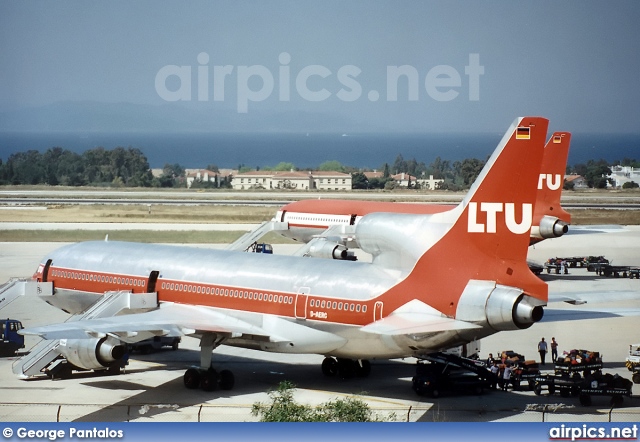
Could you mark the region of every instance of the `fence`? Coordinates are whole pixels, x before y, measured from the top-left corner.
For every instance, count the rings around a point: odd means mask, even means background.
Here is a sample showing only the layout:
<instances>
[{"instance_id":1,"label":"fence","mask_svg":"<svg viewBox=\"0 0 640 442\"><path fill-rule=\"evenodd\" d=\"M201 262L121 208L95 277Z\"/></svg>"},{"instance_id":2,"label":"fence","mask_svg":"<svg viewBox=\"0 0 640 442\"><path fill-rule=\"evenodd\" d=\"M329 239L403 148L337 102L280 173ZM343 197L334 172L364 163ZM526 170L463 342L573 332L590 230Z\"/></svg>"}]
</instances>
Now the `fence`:
<instances>
[{"instance_id":1,"label":"fence","mask_svg":"<svg viewBox=\"0 0 640 442\"><path fill-rule=\"evenodd\" d=\"M85 404L81 405L67 404L6 404L0 404L0 421L5 422L178 422L256 422L259 418L251 414L251 407L244 405L239 406L200 404L185 406L165 404L97 405ZM524 409L492 410L449 408L428 404L421 406L370 407L379 419L406 422L564 422L640 422L640 408L612 408L603 410L562 404L531 406Z\"/></svg>"}]
</instances>

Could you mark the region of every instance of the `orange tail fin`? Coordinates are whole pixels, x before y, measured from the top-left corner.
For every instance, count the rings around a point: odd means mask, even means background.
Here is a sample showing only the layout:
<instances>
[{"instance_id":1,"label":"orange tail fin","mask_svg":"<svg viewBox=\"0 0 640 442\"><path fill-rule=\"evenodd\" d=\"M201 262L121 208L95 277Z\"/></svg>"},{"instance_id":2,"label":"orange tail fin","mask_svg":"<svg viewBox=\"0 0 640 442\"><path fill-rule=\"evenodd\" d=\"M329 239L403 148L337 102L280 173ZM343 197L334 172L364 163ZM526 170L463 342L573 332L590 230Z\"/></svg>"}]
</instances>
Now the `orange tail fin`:
<instances>
[{"instance_id":1,"label":"orange tail fin","mask_svg":"<svg viewBox=\"0 0 640 442\"><path fill-rule=\"evenodd\" d=\"M555 132L545 146L543 160L538 181L538 197L535 208L534 215L534 225L539 225L543 216L553 216L568 224L571 222L571 215L562 208L560 200L563 188L565 174L571 138L571 134L567 132Z\"/></svg>"},{"instance_id":2,"label":"orange tail fin","mask_svg":"<svg viewBox=\"0 0 640 442\"><path fill-rule=\"evenodd\" d=\"M537 196L537 184L542 162L548 124L548 120L540 117L525 117L514 121L462 203L447 216L456 216L452 227L421 256L402 290L406 293L423 293L423 299L438 310L451 317L455 316L460 297L470 280L491 281L499 284L518 288L543 302L547 301L547 286L529 270L526 261L530 232L533 220L533 209Z\"/></svg>"}]
</instances>

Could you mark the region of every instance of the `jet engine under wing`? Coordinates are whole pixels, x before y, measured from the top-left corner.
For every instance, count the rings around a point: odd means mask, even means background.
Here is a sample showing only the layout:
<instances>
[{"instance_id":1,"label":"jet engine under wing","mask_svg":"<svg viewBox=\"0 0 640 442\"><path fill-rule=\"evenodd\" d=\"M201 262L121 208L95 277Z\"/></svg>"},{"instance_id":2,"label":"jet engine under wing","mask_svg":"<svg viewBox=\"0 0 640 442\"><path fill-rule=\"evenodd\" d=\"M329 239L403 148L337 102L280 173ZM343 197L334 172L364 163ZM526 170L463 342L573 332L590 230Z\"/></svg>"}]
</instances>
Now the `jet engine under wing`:
<instances>
[{"instance_id":1,"label":"jet engine under wing","mask_svg":"<svg viewBox=\"0 0 640 442\"><path fill-rule=\"evenodd\" d=\"M478 328L482 328L475 324L446 317L441 313L418 300L413 300L383 319L376 321L361 328L361 330L370 333L385 335L398 335L431 333L435 332Z\"/></svg>"},{"instance_id":2,"label":"jet engine under wing","mask_svg":"<svg viewBox=\"0 0 640 442\"><path fill-rule=\"evenodd\" d=\"M131 314L97 319L75 321L38 327L29 328L21 330L20 334L36 335L48 340L61 339L82 339L99 337L109 335L115 336L125 342L132 343L146 338L150 335L175 336L201 334L207 332L226 334L236 337L248 335L273 342L286 342L287 340L277 336L271 335L261 328L219 312L192 306L182 305L171 303L162 303L158 309L144 313Z\"/></svg>"}]
</instances>

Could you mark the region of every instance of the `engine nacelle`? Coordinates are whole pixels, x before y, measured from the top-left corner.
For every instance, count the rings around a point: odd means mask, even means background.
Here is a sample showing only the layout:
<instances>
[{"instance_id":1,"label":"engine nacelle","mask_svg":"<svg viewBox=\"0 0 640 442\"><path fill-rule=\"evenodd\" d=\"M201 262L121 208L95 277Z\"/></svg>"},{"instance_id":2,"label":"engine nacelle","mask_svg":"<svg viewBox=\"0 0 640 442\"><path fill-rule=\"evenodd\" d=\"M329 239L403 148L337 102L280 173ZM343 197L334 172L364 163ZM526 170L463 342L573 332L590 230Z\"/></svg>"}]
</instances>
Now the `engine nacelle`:
<instances>
[{"instance_id":1,"label":"engine nacelle","mask_svg":"<svg viewBox=\"0 0 640 442\"><path fill-rule=\"evenodd\" d=\"M540 221L539 229L539 233L541 237L545 239L561 237L563 235L568 232L568 226L566 223L555 217L545 215Z\"/></svg>"},{"instance_id":2,"label":"engine nacelle","mask_svg":"<svg viewBox=\"0 0 640 442\"><path fill-rule=\"evenodd\" d=\"M496 284L491 281L484 281L474 280L469 282L461 297L456 314L456 319L462 320L488 326L497 331L525 329L542 319L543 313L543 302L535 298L528 296L520 289Z\"/></svg>"},{"instance_id":3,"label":"engine nacelle","mask_svg":"<svg viewBox=\"0 0 640 442\"><path fill-rule=\"evenodd\" d=\"M308 256L319 258L331 259L350 260L356 261L355 255L350 251L344 245L326 241L321 241L311 245L308 252Z\"/></svg>"},{"instance_id":4,"label":"engine nacelle","mask_svg":"<svg viewBox=\"0 0 640 442\"><path fill-rule=\"evenodd\" d=\"M110 337L103 338L83 339L71 339L61 340L58 349L63 357L70 363L77 367L84 369L103 369L109 367L112 363L122 359L126 352L126 347L117 339Z\"/></svg>"},{"instance_id":5,"label":"engine nacelle","mask_svg":"<svg viewBox=\"0 0 640 442\"><path fill-rule=\"evenodd\" d=\"M492 328L499 331L525 329L542 319L544 313L542 306L534 304L532 301L534 299L522 293L519 294L512 289L508 289L498 286L492 293L488 300L486 307L486 314L487 320Z\"/></svg>"}]
</instances>

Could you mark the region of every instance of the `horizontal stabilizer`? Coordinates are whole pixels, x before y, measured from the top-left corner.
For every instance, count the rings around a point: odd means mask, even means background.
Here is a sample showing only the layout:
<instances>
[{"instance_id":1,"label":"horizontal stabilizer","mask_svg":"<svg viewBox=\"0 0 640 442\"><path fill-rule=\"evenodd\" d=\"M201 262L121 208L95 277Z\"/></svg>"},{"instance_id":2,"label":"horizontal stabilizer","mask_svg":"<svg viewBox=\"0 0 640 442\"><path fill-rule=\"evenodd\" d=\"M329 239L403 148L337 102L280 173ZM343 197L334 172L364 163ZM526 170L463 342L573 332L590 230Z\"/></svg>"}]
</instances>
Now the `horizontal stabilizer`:
<instances>
[{"instance_id":1,"label":"horizontal stabilizer","mask_svg":"<svg viewBox=\"0 0 640 442\"><path fill-rule=\"evenodd\" d=\"M386 317L361 328L360 330L365 332L384 335L401 335L430 333L444 331L479 328L481 327L469 322L456 320L445 316L441 313L418 300L413 300L398 309Z\"/></svg>"},{"instance_id":2,"label":"horizontal stabilizer","mask_svg":"<svg viewBox=\"0 0 640 442\"><path fill-rule=\"evenodd\" d=\"M586 292L558 292L549 294L549 303L564 302L572 304L583 304L587 303L592 304L617 302L622 301L640 301L640 292L636 291L616 290L608 290L610 291ZM591 309L595 309L598 307L591 307ZM545 308L545 312L549 311Z\"/></svg>"},{"instance_id":3,"label":"horizontal stabilizer","mask_svg":"<svg viewBox=\"0 0 640 442\"><path fill-rule=\"evenodd\" d=\"M560 309L546 308L544 316L540 322L556 322L578 320L623 317L629 317L640 316L640 308L591 308L569 309Z\"/></svg>"}]
</instances>

